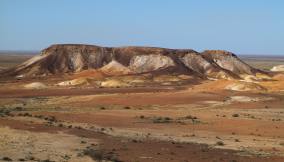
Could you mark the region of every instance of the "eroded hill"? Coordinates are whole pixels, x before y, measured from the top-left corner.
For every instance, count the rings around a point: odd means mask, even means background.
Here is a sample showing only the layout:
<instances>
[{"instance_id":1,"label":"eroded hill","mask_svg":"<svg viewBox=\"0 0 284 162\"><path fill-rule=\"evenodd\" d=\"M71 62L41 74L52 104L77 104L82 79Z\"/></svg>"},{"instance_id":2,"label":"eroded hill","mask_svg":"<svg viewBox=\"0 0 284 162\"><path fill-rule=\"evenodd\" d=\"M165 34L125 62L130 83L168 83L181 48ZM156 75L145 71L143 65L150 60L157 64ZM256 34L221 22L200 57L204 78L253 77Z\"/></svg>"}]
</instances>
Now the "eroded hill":
<instances>
[{"instance_id":1,"label":"eroded hill","mask_svg":"<svg viewBox=\"0 0 284 162\"><path fill-rule=\"evenodd\" d=\"M242 61L238 57L232 53L225 51L216 50L212 51L207 51L200 53L190 49L171 49L148 47L117 47L119 48L102 47L91 45L67 44L61 44L57 45L53 45L41 51L40 55L38 55L23 63L14 68L10 69L3 74L5 75L22 77L39 76L67 73L77 73L85 70L98 69L103 69L104 72L113 75L138 74L145 73L156 73L181 74L187 74L195 77L208 78L243 78L248 75L256 76L259 73L264 74L264 72L253 68Z\"/></svg>"}]
</instances>

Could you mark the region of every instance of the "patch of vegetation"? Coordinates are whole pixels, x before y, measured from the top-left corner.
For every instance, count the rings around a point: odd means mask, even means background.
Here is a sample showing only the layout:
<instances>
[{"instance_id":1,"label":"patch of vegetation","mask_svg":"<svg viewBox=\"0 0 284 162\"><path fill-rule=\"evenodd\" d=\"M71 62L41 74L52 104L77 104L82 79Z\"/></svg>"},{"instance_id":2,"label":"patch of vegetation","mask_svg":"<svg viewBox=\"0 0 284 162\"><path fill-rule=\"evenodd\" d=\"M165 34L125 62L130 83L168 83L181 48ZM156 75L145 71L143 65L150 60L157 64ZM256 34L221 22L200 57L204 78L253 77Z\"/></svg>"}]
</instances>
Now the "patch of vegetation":
<instances>
[{"instance_id":1,"label":"patch of vegetation","mask_svg":"<svg viewBox=\"0 0 284 162\"><path fill-rule=\"evenodd\" d=\"M28 113L24 113L23 116L26 117L32 117L32 114Z\"/></svg>"},{"instance_id":2,"label":"patch of vegetation","mask_svg":"<svg viewBox=\"0 0 284 162\"><path fill-rule=\"evenodd\" d=\"M190 120L193 124L200 123L201 123L201 120L200 122L196 116L188 115L187 116L176 119L178 120L178 123L185 124L184 122L179 122L181 121L185 121Z\"/></svg>"},{"instance_id":3,"label":"patch of vegetation","mask_svg":"<svg viewBox=\"0 0 284 162\"><path fill-rule=\"evenodd\" d=\"M124 109L131 109L131 107L127 106L125 106Z\"/></svg>"},{"instance_id":4,"label":"patch of vegetation","mask_svg":"<svg viewBox=\"0 0 284 162\"><path fill-rule=\"evenodd\" d=\"M44 119L49 121L52 122L57 122L56 118L53 116L49 116L51 117L47 117L47 120L46 118Z\"/></svg>"},{"instance_id":5,"label":"patch of vegetation","mask_svg":"<svg viewBox=\"0 0 284 162\"><path fill-rule=\"evenodd\" d=\"M9 116L13 117L15 115L11 112L18 111L22 111L23 109L19 107L11 108L1 107L0 110L0 117L4 117Z\"/></svg>"},{"instance_id":6,"label":"patch of vegetation","mask_svg":"<svg viewBox=\"0 0 284 162\"><path fill-rule=\"evenodd\" d=\"M99 150L97 150L90 148L86 148L88 149L83 150L83 155L89 156L90 157L94 160L97 160L102 161L103 159L103 151Z\"/></svg>"},{"instance_id":7,"label":"patch of vegetation","mask_svg":"<svg viewBox=\"0 0 284 162\"><path fill-rule=\"evenodd\" d=\"M239 114L233 114L232 117L239 117Z\"/></svg>"},{"instance_id":8,"label":"patch of vegetation","mask_svg":"<svg viewBox=\"0 0 284 162\"><path fill-rule=\"evenodd\" d=\"M2 160L5 161L12 161L12 159L8 157L3 157Z\"/></svg>"},{"instance_id":9,"label":"patch of vegetation","mask_svg":"<svg viewBox=\"0 0 284 162\"><path fill-rule=\"evenodd\" d=\"M272 121L281 121L281 119L272 119Z\"/></svg>"},{"instance_id":10,"label":"patch of vegetation","mask_svg":"<svg viewBox=\"0 0 284 162\"><path fill-rule=\"evenodd\" d=\"M173 123L186 124L186 121L189 120L194 124L197 123L201 123L201 120L200 122L196 116L194 116L188 115L184 117L174 118L176 119L169 117L156 116L152 117L147 117L143 115L141 115L137 117L141 119L146 119L150 120L154 123Z\"/></svg>"},{"instance_id":11,"label":"patch of vegetation","mask_svg":"<svg viewBox=\"0 0 284 162\"><path fill-rule=\"evenodd\" d=\"M222 141L218 141L217 140L216 145L220 146L224 146L224 142Z\"/></svg>"},{"instance_id":12,"label":"patch of vegetation","mask_svg":"<svg viewBox=\"0 0 284 162\"><path fill-rule=\"evenodd\" d=\"M82 129L82 127L80 126L75 126L76 129Z\"/></svg>"},{"instance_id":13,"label":"patch of vegetation","mask_svg":"<svg viewBox=\"0 0 284 162\"><path fill-rule=\"evenodd\" d=\"M107 161L105 160L109 161L116 162L121 162L114 153L115 152L109 152L105 153L103 150L99 150L92 148L88 147L84 150L83 151L83 155L91 157L93 160L100 161Z\"/></svg>"},{"instance_id":14,"label":"patch of vegetation","mask_svg":"<svg viewBox=\"0 0 284 162\"><path fill-rule=\"evenodd\" d=\"M35 157L31 156L27 156L26 159L31 161L35 161Z\"/></svg>"},{"instance_id":15,"label":"patch of vegetation","mask_svg":"<svg viewBox=\"0 0 284 162\"><path fill-rule=\"evenodd\" d=\"M252 115L253 116L249 116L251 117L249 118L256 119L256 117Z\"/></svg>"},{"instance_id":16,"label":"patch of vegetation","mask_svg":"<svg viewBox=\"0 0 284 162\"><path fill-rule=\"evenodd\" d=\"M34 117L42 119L45 117L42 115L35 115Z\"/></svg>"},{"instance_id":17,"label":"patch of vegetation","mask_svg":"<svg viewBox=\"0 0 284 162\"><path fill-rule=\"evenodd\" d=\"M22 107L18 107L20 106L16 107L15 106L14 111L23 111L25 109Z\"/></svg>"},{"instance_id":18,"label":"patch of vegetation","mask_svg":"<svg viewBox=\"0 0 284 162\"><path fill-rule=\"evenodd\" d=\"M169 117L153 117L152 119L153 123L169 123L173 121L173 119Z\"/></svg>"},{"instance_id":19,"label":"patch of vegetation","mask_svg":"<svg viewBox=\"0 0 284 162\"><path fill-rule=\"evenodd\" d=\"M68 161L71 157L68 155L64 155L64 157L63 158Z\"/></svg>"},{"instance_id":20,"label":"patch of vegetation","mask_svg":"<svg viewBox=\"0 0 284 162\"><path fill-rule=\"evenodd\" d=\"M187 119L191 119L194 120L198 119L196 116L188 115L183 118Z\"/></svg>"},{"instance_id":21,"label":"patch of vegetation","mask_svg":"<svg viewBox=\"0 0 284 162\"><path fill-rule=\"evenodd\" d=\"M11 111L7 109L3 108L1 108L0 111L0 117L2 117L9 116Z\"/></svg>"},{"instance_id":22,"label":"patch of vegetation","mask_svg":"<svg viewBox=\"0 0 284 162\"><path fill-rule=\"evenodd\" d=\"M48 159L44 160L41 161L43 162L54 162L56 161L52 161Z\"/></svg>"}]
</instances>

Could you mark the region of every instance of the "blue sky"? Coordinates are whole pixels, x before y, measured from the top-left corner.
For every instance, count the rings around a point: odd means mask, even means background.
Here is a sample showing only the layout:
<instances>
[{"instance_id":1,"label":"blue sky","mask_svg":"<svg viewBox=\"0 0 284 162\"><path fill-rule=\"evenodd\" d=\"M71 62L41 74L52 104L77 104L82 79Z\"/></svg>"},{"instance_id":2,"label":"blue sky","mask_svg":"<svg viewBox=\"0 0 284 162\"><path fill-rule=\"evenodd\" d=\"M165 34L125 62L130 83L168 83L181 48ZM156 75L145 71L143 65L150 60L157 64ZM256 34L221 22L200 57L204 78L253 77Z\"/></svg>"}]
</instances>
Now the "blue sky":
<instances>
[{"instance_id":1,"label":"blue sky","mask_svg":"<svg viewBox=\"0 0 284 162\"><path fill-rule=\"evenodd\" d=\"M231 51L240 54L263 54L284 55L284 0L231 0L0 0L0 50L39 50L47 47L52 44L59 43L80 43L93 44L107 46L124 46L128 45L147 46L155 46L171 48L191 48L200 51L207 49L222 49Z\"/></svg>"}]
</instances>

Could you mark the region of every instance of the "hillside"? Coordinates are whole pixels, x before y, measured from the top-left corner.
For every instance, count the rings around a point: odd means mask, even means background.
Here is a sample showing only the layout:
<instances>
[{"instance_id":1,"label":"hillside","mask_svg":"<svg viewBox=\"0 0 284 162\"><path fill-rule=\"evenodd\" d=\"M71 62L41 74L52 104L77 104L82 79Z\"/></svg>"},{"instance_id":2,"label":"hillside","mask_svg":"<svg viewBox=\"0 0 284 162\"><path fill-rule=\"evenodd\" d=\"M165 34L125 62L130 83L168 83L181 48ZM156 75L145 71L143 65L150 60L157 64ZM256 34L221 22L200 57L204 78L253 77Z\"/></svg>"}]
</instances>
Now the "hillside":
<instances>
[{"instance_id":1,"label":"hillside","mask_svg":"<svg viewBox=\"0 0 284 162\"><path fill-rule=\"evenodd\" d=\"M190 49L172 49L149 47L120 47L116 48L108 47L103 47L92 45L70 44L56 44L58 45L53 45L41 51L39 55L35 56L21 64L2 73L2 75L7 76L21 77L44 76L69 73L70 74L81 72L85 70L100 69L107 74L114 75L136 74L151 73L172 74L185 74L200 78L207 78L240 79L247 75L256 76L257 73L264 74L264 72L254 68L245 63L232 53L220 50L206 51L199 53ZM119 70L115 68L119 66Z\"/></svg>"}]
</instances>

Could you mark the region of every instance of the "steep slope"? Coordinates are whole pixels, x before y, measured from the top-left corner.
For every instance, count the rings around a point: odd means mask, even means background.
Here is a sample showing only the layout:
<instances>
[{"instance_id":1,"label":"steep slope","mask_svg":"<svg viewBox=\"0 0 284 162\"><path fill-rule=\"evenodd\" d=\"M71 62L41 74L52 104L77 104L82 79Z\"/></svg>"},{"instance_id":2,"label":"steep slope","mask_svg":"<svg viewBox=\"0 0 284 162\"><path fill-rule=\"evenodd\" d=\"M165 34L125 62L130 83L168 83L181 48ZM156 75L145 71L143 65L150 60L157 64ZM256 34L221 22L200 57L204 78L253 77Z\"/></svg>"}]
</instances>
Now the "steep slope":
<instances>
[{"instance_id":1,"label":"steep slope","mask_svg":"<svg viewBox=\"0 0 284 162\"><path fill-rule=\"evenodd\" d=\"M202 53L202 56L212 64L215 64L222 68L232 72L235 74L239 75L242 74L254 75L258 71L242 61L234 54L230 52L226 51L218 50L207 50Z\"/></svg>"},{"instance_id":2,"label":"steep slope","mask_svg":"<svg viewBox=\"0 0 284 162\"><path fill-rule=\"evenodd\" d=\"M112 59L111 58L111 52L106 48L96 46L88 45L53 45L41 51L40 56L36 56L20 65L14 68L7 72L8 74L13 75L23 75L28 76L53 74L68 73L78 72L87 69L96 69L101 67L105 64L109 63Z\"/></svg>"},{"instance_id":3,"label":"steep slope","mask_svg":"<svg viewBox=\"0 0 284 162\"><path fill-rule=\"evenodd\" d=\"M186 66L196 72L200 74L202 74L206 76L206 77L217 78L229 79L230 78L238 78L238 76L227 70L226 70L215 64L210 63L209 61L202 57L202 55L195 53L190 53L186 54L182 57L180 59L184 64Z\"/></svg>"},{"instance_id":4,"label":"steep slope","mask_svg":"<svg viewBox=\"0 0 284 162\"><path fill-rule=\"evenodd\" d=\"M57 74L75 73L76 74L85 70L98 70L108 75L115 75L138 74L142 73L165 74L175 75L182 74L190 75L194 77L205 78L212 78L239 79L243 75L255 75L262 72L249 66L236 57L237 56L232 53L224 51L206 51L201 54L191 49L170 49L150 47L120 47L116 48L95 46L91 45L71 44L60 44L58 45L53 45L41 51L40 55L36 56L14 68L4 72L2 75L9 76L19 76L23 77L52 75Z\"/></svg>"},{"instance_id":5,"label":"steep slope","mask_svg":"<svg viewBox=\"0 0 284 162\"><path fill-rule=\"evenodd\" d=\"M130 69L131 69L137 73L140 73L153 71L170 67L174 67L175 65L174 61L169 57L158 54L151 54L149 55L140 55L132 57L130 61Z\"/></svg>"}]
</instances>

